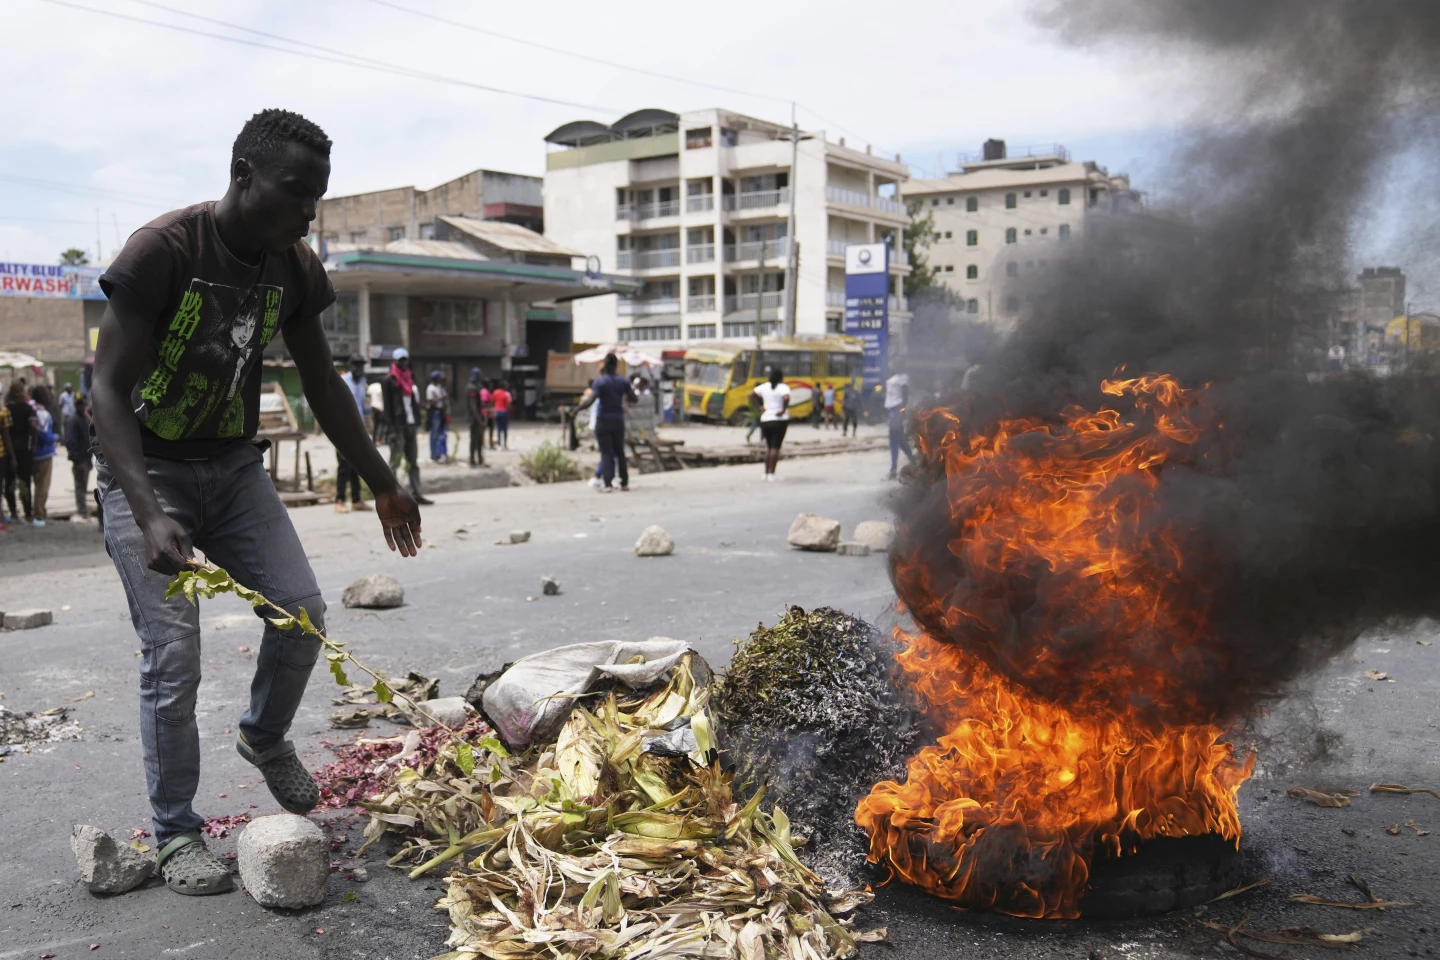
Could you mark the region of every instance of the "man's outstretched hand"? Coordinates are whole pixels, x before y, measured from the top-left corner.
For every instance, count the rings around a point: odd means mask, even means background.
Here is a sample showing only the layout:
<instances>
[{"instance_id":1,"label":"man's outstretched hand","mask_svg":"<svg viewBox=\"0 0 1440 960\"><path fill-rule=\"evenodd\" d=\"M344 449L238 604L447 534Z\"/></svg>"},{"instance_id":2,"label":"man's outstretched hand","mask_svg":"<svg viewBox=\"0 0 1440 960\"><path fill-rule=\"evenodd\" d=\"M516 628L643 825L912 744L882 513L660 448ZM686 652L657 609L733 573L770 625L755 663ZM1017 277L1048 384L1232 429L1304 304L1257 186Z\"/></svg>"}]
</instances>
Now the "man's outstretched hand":
<instances>
[{"instance_id":1,"label":"man's outstretched hand","mask_svg":"<svg viewBox=\"0 0 1440 960\"><path fill-rule=\"evenodd\" d=\"M392 492L375 495L375 506L387 543L392 551L397 550L405 557L415 557L422 544L419 508L414 499L401 488Z\"/></svg>"}]
</instances>

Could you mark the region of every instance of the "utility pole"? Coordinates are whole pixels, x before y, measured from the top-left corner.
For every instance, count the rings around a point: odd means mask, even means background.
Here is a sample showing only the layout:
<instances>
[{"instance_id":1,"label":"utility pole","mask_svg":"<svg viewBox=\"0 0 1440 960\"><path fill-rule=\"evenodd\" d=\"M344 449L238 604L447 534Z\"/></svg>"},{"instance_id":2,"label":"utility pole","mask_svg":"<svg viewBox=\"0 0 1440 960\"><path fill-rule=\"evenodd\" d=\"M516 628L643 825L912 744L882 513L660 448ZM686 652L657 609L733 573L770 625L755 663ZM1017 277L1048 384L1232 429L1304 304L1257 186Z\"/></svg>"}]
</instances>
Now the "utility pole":
<instances>
[{"instance_id":1,"label":"utility pole","mask_svg":"<svg viewBox=\"0 0 1440 960\"><path fill-rule=\"evenodd\" d=\"M798 246L795 234L796 226L797 180L799 131L796 116L796 105L792 100L792 160L789 175L789 186L790 198L787 229L787 253L785 279L785 303L784 332L787 337L794 337L797 331L796 324L798 264Z\"/></svg>"},{"instance_id":2,"label":"utility pole","mask_svg":"<svg viewBox=\"0 0 1440 960\"><path fill-rule=\"evenodd\" d=\"M759 260L758 259L759 270L757 277L757 301L755 334L756 342L756 364L760 364L761 343L763 324L764 270L767 251L767 244L763 236L760 241Z\"/></svg>"},{"instance_id":3,"label":"utility pole","mask_svg":"<svg viewBox=\"0 0 1440 960\"><path fill-rule=\"evenodd\" d=\"M97 255L96 262L98 266L103 260L103 255L101 239L101 229L100 210L96 207L95 214L96 212L97 248Z\"/></svg>"}]
</instances>

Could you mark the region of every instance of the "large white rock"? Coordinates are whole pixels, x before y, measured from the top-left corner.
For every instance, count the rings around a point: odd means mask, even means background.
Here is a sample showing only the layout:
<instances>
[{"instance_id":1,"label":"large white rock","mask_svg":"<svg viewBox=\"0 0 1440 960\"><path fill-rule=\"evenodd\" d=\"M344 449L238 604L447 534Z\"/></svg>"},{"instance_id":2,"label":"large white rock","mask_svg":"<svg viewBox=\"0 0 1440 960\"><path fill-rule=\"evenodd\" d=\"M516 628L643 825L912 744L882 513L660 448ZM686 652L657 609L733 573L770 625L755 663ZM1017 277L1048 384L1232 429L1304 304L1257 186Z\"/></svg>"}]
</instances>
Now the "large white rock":
<instances>
[{"instance_id":1,"label":"large white rock","mask_svg":"<svg viewBox=\"0 0 1440 960\"><path fill-rule=\"evenodd\" d=\"M895 535L895 529L893 524L887 521L865 521L858 524L854 531L852 539L869 547L871 551L880 552L888 551L892 546Z\"/></svg>"},{"instance_id":2,"label":"large white rock","mask_svg":"<svg viewBox=\"0 0 1440 960\"><path fill-rule=\"evenodd\" d=\"M134 888L150 876L154 869L154 858L115 840L104 831L94 826L77 824L72 829L71 844L77 863L81 879L92 893L119 894Z\"/></svg>"},{"instance_id":3,"label":"large white rock","mask_svg":"<svg viewBox=\"0 0 1440 960\"><path fill-rule=\"evenodd\" d=\"M391 608L401 606L404 601L404 588L395 577L385 573L376 573L360 578L348 586L342 594L342 602L346 608Z\"/></svg>"},{"instance_id":4,"label":"large white rock","mask_svg":"<svg viewBox=\"0 0 1440 960\"><path fill-rule=\"evenodd\" d=\"M639 556L645 557L654 556L666 556L674 553L675 545L673 538L661 527L657 525L651 525L644 529L634 545L634 552Z\"/></svg>"},{"instance_id":5,"label":"large white rock","mask_svg":"<svg viewBox=\"0 0 1440 960\"><path fill-rule=\"evenodd\" d=\"M464 725L474 711L464 698L459 696L452 696L421 701L418 705L424 712L448 727L458 728Z\"/></svg>"},{"instance_id":6,"label":"large white rock","mask_svg":"<svg viewBox=\"0 0 1440 960\"><path fill-rule=\"evenodd\" d=\"M268 907L296 908L317 905L324 901L329 862L328 842L318 826L306 818L289 813L258 818L245 827L238 840L238 861L241 878L246 890L258 904Z\"/></svg>"},{"instance_id":7,"label":"large white rock","mask_svg":"<svg viewBox=\"0 0 1440 960\"><path fill-rule=\"evenodd\" d=\"M51 624L53 620L53 613L47 609L31 609L7 612L3 616L3 625L5 630L18 630L35 628Z\"/></svg>"},{"instance_id":8,"label":"large white rock","mask_svg":"<svg viewBox=\"0 0 1440 960\"><path fill-rule=\"evenodd\" d=\"M787 540L790 545L806 550L831 552L835 550L840 541L841 525L839 521L809 513L801 513L795 520L789 530Z\"/></svg>"}]
</instances>

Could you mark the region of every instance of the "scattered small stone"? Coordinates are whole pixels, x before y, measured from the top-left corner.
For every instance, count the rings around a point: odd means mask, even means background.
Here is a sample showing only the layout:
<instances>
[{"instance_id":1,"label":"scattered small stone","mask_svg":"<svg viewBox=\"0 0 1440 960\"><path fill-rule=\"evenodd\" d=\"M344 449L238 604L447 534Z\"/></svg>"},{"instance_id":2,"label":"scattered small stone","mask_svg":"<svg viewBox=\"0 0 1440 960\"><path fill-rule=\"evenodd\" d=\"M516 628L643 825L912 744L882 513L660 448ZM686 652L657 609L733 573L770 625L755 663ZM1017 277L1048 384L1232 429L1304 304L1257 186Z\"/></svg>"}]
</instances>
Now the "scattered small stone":
<instances>
[{"instance_id":1,"label":"scattered small stone","mask_svg":"<svg viewBox=\"0 0 1440 960\"><path fill-rule=\"evenodd\" d=\"M354 882L361 883L368 882L369 878L367 868L363 866L356 866L351 873L351 877Z\"/></svg>"},{"instance_id":2,"label":"scattered small stone","mask_svg":"<svg viewBox=\"0 0 1440 960\"><path fill-rule=\"evenodd\" d=\"M5 612L3 624L5 630L19 630L36 628L53 623L53 613L47 609L31 609Z\"/></svg>"},{"instance_id":3,"label":"scattered small stone","mask_svg":"<svg viewBox=\"0 0 1440 960\"><path fill-rule=\"evenodd\" d=\"M240 876L247 892L260 905L270 907L297 908L318 905L324 901L329 859L325 836L318 826L306 818L289 813L258 818L246 827L239 837L238 852Z\"/></svg>"},{"instance_id":4,"label":"scattered small stone","mask_svg":"<svg viewBox=\"0 0 1440 960\"><path fill-rule=\"evenodd\" d=\"M841 526L839 521L809 513L802 513L795 519L787 534L788 543L803 550L812 551L833 552L840 542Z\"/></svg>"},{"instance_id":5,"label":"scattered small stone","mask_svg":"<svg viewBox=\"0 0 1440 960\"><path fill-rule=\"evenodd\" d=\"M509 543L516 544L527 542L531 539L531 531L527 530L512 530L509 535Z\"/></svg>"},{"instance_id":6,"label":"scattered small stone","mask_svg":"<svg viewBox=\"0 0 1440 960\"><path fill-rule=\"evenodd\" d=\"M547 575L541 577L542 589L543 594L547 596L554 596L560 594L560 583L558 579L552 576Z\"/></svg>"},{"instance_id":7,"label":"scattered small stone","mask_svg":"<svg viewBox=\"0 0 1440 960\"><path fill-rule=\"evenodd\" d=\"M837 554L844 556L870 556L871 549L867 544L855 541L842 541L837 545L836 550Z\"/></svg>"},{"instance_id":8,"label":"scattered small stone","mask_svg":"<svg viewBox=\"0 0 1440 960\"><path fill-rule=\"evenodd\" d=\"M395 577L385 573L376 573L360 578L348 586L342 594L343 605L348 608L394 608L402 605L404 601L404 588Z\"/></svg>"},{"instance_id":9,"label":"scattered small stone","mask_svg":"<svg viewBox=\"0 0 1440 960\"><path fill-rule=\"evenodd\" d=\"M452 696L421 701L418 705L424 712L449 727L458 728L466 723L474 711L464 698L459 696Z\"/></svg>"},{"instance_id":10,"label":"scattered small stone","mask_svg":"<svg viewBox=\"0 0 1440 960\"><path fill-rule=\"evenodd\" d=\"M854 531L853 540L868 546L872 552L884 552L890 549L895 536L895 529L893 524L887 521L865 521L858 524Z\"/></svg>"},{"instance_id":11,"label":"scattered small stone","mask_svg":"<svg viewBox=\"0 0 1440 960\"><path fill-rule=\"evenodd\" d=\"M76 859L81 879L92 893L117 894L126 892L137 886L150 876L154 868L154 860L127 844L117 842L104 831L94 826L77 824L72 829L71 846Z\"/></svg>"},{"instance_id":12,"label":"scattered small stone","mask_svg":"<svg viewBox=\"0 0 1440 960\"><path fill-rule=\"evenodd\" d=\"M536 596L528 596L528 594L525 598L526 602L533 602L536 600Z\"/></svg>"},{"instance_id":13,"label":"scattered small stone","mask_svg":"<svg viewBox=\"0 0 1440 960\"><path fill-rule=\"evenodd\" d=\"M661 527L657 525L651 525L644 529L634 545L634 552L640 557L667 556L673 554L675 547L674 539Z\"/></svg>"}]
</instances>

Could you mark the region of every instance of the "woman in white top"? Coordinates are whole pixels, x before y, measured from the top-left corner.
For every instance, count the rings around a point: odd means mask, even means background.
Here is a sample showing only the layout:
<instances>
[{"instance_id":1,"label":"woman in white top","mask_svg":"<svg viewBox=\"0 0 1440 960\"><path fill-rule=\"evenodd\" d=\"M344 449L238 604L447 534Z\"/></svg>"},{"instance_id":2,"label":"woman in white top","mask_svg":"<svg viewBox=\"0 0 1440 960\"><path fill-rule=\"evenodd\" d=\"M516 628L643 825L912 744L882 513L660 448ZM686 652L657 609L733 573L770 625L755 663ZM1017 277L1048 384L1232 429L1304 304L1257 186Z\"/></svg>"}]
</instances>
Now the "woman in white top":
<instances>
[{"instance_id":1,"label":"woman in white top","mask_svg":"<svg viewBox=\"0 0 1440 960\"><path fill-rule=\"evenodd\" d=\"M789 420L790 387L783 382L782 370L777 366L771 366L769 373L769 382L758 385L752 393L752 400L761 408L760 429L767 448L765 460L765 482L777 480L775 472Z\"/></svg>"}]
</instances>

